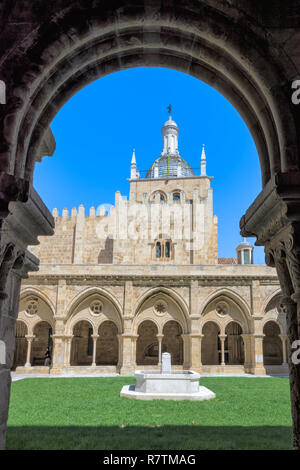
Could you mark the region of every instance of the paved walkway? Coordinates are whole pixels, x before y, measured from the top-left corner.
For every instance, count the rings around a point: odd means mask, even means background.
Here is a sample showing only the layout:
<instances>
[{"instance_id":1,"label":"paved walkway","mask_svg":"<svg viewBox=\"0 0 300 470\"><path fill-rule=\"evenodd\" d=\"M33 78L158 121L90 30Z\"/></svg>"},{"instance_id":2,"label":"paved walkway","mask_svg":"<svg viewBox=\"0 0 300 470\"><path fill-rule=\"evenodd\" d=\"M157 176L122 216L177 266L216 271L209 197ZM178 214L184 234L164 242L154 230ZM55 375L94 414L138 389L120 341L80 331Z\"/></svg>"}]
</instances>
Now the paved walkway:
<instances>
[{"instance_id":1,"label":"paved walkway","mask_svg":"<svg viewBox=\"0 0 300 470\"><path fill-rule=\"evenodd\" d=\"M116 373L104 374L105 373L99 374L72 374L74 375L68 374L62 375L56 376L58 375L40 374L19 374L12 372L11 374L13 382L18 381L23 379L34 378L86 378L92 378L115 377L133 377L133 375L121 375ZM268 378L275 377L288 378L288 375L279 374L277 375L264 375L242 374L202 374L201 377L233 377L256 378Z\"/></svg>"}]
</instances>

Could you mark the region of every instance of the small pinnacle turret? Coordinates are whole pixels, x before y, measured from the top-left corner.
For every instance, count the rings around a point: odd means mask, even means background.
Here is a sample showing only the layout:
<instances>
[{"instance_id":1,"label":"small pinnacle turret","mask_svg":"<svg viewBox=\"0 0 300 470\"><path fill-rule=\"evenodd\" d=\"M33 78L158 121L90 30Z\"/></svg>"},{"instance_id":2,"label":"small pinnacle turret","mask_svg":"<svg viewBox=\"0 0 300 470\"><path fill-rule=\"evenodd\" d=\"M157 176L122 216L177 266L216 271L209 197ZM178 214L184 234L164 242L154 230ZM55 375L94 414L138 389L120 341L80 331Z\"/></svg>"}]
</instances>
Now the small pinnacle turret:
<instances>
[{"instance_id":1,"label":"small pinnacle turret","mask_svg":"<svg viewBox=\"0 0 300 470\"><path fill-rule=\"evenodd\" d=\"M205 149L205 145L204 143L202 147L201 162L200 164L201 168L201 176L206 176L206 158Z\"/></svg>"},{"instance_id":2,"label":"small pinnacle turret","mask_svg":"<svg viewBox=\"0 0 300 470\"><path fill-rule=\"evenodd\" d=\"M133 149L133 152L131 162L131 169L130 178L133 179L139 178L139 172L137 171L136 160L135 153L135 149Z\"/></svg>"}]
</instances>

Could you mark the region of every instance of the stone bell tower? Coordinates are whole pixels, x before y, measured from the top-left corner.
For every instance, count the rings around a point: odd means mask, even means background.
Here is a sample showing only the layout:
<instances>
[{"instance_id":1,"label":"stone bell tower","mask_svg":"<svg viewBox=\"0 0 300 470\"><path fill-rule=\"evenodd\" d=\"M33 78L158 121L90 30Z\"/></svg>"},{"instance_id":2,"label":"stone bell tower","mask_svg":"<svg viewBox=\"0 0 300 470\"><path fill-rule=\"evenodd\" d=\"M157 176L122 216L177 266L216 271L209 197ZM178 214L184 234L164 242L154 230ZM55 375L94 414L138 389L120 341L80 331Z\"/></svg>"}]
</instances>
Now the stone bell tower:
<instances>
[{"instance_id":1,"label":"stone bell tower","mask_svg":"<svg viewBox=\"0 0 300 470\"><path fill-rule=\"evenodd\" d=\"M200 174L196 175L191 167L179 154L178 143L179 127L170 115L162 128L162 151L147 171L145 177L141 177L137 169L135 150L131 160L129 201L122 201L122 212L129 210L136 226L133 230L136 236L134 240L124 240L116 244L115 256L118 262L122 263L145 264L217 264L217 217L213 215L213 192L211 186L212 177L206 175L206 154L203 144L200 164L201 168Z\"/></svg>"}]
</instances>

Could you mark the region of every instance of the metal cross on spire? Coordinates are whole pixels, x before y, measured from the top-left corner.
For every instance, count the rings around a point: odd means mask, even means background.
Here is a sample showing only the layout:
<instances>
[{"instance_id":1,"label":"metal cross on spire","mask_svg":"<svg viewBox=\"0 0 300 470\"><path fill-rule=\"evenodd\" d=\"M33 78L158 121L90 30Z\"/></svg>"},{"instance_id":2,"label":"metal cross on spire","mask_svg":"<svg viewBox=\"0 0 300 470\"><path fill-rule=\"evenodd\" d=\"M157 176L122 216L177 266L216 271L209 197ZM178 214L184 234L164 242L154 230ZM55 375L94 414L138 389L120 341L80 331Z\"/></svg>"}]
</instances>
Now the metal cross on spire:
<instances>
[{"instance_id":1,"label":"metal cross on spire","mask_svg":"<svg viewBox=\"0 0 300 470\"><path fill-rule=\"evenodd\" d=\"M171 114L171 104L166 108L168 109L168 113Z\"/></svg>"}]
</instances>

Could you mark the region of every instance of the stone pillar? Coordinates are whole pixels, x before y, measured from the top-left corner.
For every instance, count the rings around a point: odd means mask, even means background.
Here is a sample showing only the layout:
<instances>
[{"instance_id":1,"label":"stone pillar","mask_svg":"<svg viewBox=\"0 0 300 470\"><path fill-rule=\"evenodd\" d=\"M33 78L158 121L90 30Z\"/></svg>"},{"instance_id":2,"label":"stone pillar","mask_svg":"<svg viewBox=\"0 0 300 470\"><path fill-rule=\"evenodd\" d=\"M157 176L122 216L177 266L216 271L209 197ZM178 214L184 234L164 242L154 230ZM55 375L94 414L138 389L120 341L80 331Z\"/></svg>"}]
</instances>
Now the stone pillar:
<instances>
[{"instance_id":1,"label":"stone pillar","mask_svg":"<svg viewBox=\"0 0 300 470\"><path fill-rule=\"evenodd\" d=\"M205 335L199 334L194 333L189 335L190 337L190 356L191 354L190 363L190 367L191 369L196 371L197 372L201 372L202 365L201 354L201 345L202 339Z\"/></svg>"},{"instance_id":2,"label":"stone pillar","mask_svg":"<svg viewBox=\"0 0 300 470\"><path fill-rule=\"evenodd\" d=\"M221 345L221 366L225 366L225 351L224 346L225 340L227 336L228 335L218 335L220 339Z\"/></svg>"},{"instance_id":3,"label":"stone pillar","mask_svg":"<svg viewBox=\"0 0 300 470\"><path fill-rule=\"evenodd\" d=\"M135 340L134 335L125 333L121 335L120 336L122 343L122 366L120 372L122 374L130 374L134 373L136 360L135 357L136 348L135 348L137 336Z\"/></svg>"},{"instance_id":4,"label":"stone pillar","mask_svg":"<svg viewBox=\"0 0 300 470\"><path fill-rule=\"evenodd\" d=\"M139 336L140 335L132 335L132 357L131 362L135 370L136 366L136 346L137 340Z\"/></svg>"},{"instance_id":5,"label":"stone pillar","mask_svg":"<svg viewBox=\"0 0 300 470\"><path fill-rule=\"evenodd\" d=\"M91 336L93 340L93 350L92 363L92 367L96 367L96 354L97 344L97 340L99 337L99 335L93 335Z\"/></svg>"},{"instance_id":6,"label":"stone pillar","mask_svg":"<svg viewBox=\"0 0 300 470\"><path fill-rule=\"evenodd\" d=\"M119 335L119 341L121 345L122 358L122 362L120 365L120 374L130 374L134 373L136 361L135 350L135 342L132 341L133 333L132 335L133 323L133 316L132 312L133 308L133 285L131 280L126 280L124 286L123 316L123 333Z\"/></svg>"},{"instance_id":7,"label":"stone pillar","mask_svg":"<svg viewBox=\"0 0 300 470\"><path fill-rule=\"evenodd\" d=\"M244 333L246 334L241 334L244 344L244 364L245 372L248 373L252 373L252 371L255 367L254 360L254 345L252 345L253 339L253 335L248 333L249 334Z\"/></svg>"},{"instance_id":8,"label":"stone pillar","mask_svg":"<svg viewBox=\"0 0 300 470\"><path fill-rule=\"evenodd\" d=\"M4 344L5 354L5 364L0 363L0 449L4 449L6 425L8 414L11 378L10 371L13 363L15 344L15 334L16 320L18 315L21 280L28 277L28 272L38 270L38 259L26 249L28 245L38 245L38 235L51 235L53 232L54 220L34 189L24 180L20 179L16 180L12 175L7 175L2 172L0 184L1 202L0 245L0 341ZM3 199L5 192L4 183L9 190L7 204L3 206Z\"/></svg>"},{"instance_id":9,"label":"stone pillar","mask_svg":"<svg viewBox=\"0 0 300 470\"><path fill-rule=\"evenodd\" d=\"M282 365L287 365L287 357L286 348L287 336L285 335L279 335L280 338L282 342L283 357L283 361Z\"/></svg>"},{"instance_id":10,"label":"stone pillar","mask_svg":"<svg viewBox=\"0 0 300 470\"><path fill-rule=\"evenodd\" d=\"M32 341L34 340L35 336L33 335L25 335L25 336L27 340L27 353L25 367L31 367L31 360L30 362L31 355L31 351Z\"/></svg>"},{"instance_id":11,"label":"stone pillar","mask_svg":"<svg viewBox=\"0 0 300 470\"><path fill-rule=\"evenodd\" d=\"M190 368L190 348L191 350L190 335L188 334L182 334L183 344L183 369L186 370Z\"/></svg>"},{"instance_id":12,"label":"stone pillar","mask_svg":"<svg viewBox=\"0 0 300 470\"><path fill-rule=\"evenodd\" d=\"M64 328L65 327L63 318L59 317L60 316L55 316L55 332L52 336L53 346L51 359L51 363L50 374L55 375L59 375L62 373L62 369L64 365L65 357L64 358L65 353L64 342L65 341Z\"/></svg>"},{"instance_id":13,"label":"stone pillar","mask_svg":"<svg viewBox=\"0 0 300 470\"><path fill-rule=\"evenodd\" d=\"M263 334L257 334L255 333L250 337L252 341L252 348L253 352L252 357L252 362L251 373L255 375L264 375L266 374L266 370L264 366L263 349L263 339L265 335Z\"/></svg>"},{"instance_id":14,"label":"stone pillar","mask_svg":"<svg viewBox=\"0 0 300 470\"><path fill-rule=\"evenodd\" d=\"M161 367L162 353L162 343L164 335L162 334L157 334L158 344L159 349L158 354L158 366Z\"/></svg>"},{"instance_id":15,"label":"stone pillar","mask_svg":"<svg viewBox=\"0 0 300 470\"><path fill-rule=\"evenodd\" d=\"M300 172L294 169L289 171L287 168L284 172L277 171L269 180L262 191L240 221L241 235L245 237L250 236L257 236L256 245L265 246L266 264L276 268L283 296L281 304L286 313L288 345L288 357L292 416L293 422L293 445L294 449L300 450L300 364L293 362L293 347L300 338L300 224L299 220L300 206ZM297 162L300 156L295 152L293 157Z\"/></svg>"},{"instance_id":16,"label":"stone pillar","mask_svg":"<svg viewBox=\"0 0 300 470\"><path fill-rule=\"evenodd\" d=\"M123 357L123 347L122 334L118 334L117 336L118 342L118 356L117 371L120 373L122 367Z\"/></svg>"}]
</instances>

